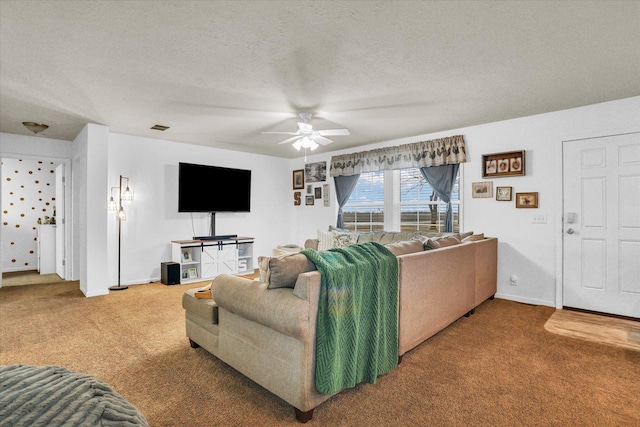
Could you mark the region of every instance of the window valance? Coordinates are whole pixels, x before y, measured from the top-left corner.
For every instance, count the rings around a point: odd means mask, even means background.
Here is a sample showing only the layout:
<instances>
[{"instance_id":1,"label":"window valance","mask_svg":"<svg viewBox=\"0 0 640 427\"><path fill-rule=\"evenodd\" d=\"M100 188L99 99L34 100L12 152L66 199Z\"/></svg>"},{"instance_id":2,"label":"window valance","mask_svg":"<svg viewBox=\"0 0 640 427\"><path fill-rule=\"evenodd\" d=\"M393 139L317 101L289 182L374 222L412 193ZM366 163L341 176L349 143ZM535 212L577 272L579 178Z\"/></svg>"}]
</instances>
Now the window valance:
<instances>
[{"instance_id":1,"label":"window valance","mask_svg":"<svg viewBox=\"0 0 640 427\"><path fill-rule=\"evenodd\" d=\"M355 175L366 172L374 172L385 169L418 168L462 163L467 162L464 135L455 136L378 149L332 157L330 168L330 177Z\"/></svg>"}]
</instances>

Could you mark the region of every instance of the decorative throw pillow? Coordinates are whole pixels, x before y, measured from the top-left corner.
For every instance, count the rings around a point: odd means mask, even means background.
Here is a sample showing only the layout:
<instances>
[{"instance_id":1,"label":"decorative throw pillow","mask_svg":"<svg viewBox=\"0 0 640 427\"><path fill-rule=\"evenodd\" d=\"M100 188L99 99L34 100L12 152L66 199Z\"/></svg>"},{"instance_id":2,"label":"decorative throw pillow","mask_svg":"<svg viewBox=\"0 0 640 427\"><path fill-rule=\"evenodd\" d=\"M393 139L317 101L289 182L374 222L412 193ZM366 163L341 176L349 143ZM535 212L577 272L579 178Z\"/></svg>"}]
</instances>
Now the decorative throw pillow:
<instances>
[{"instance_id":1,"label":"decorative throw pillow","mask_svg":"<svg viewBox=\"0 0 640 427\"><path fill-rule=\"evenodd\" d=\"M443 237L436 239L429 239L425 245L427 249L436 249L449 246L460 244L462 242L458 236L451 235L453 236L449 236Z\"/></svg>"},{"instance_id":2,"label":"decorative throw pillow","mask_svg":"<svg viewBox=\"0 0 640 427\"><path fill-rule=\"evenodd\" d=\"M270 273L268 289L283 288L294 288L298 275L302 273L316 270L315 266L304 254L294 254L277 258L271 258L269 261L269 267Z\"/></svg>"},{"instance_id":3,"label":"decorative throw pillow","mask_svg":"<svg viewBox=\"0 0 640 427\"><path fill-rule=\"evenodd\" d=\"M317 230L318 236L318 251L330 249L333 247L333 235L332 231L327 231Z\"/></svg>"},{"instance_id":4,"label":"decorative throw pillow","mask_svg":"<svg viewBox=\"0 0 640 427\"><path fill-rule=\"evenodd\" d=\"M464 239L472 235L473 235L473 231L469 231L469 232L460 233L460 240L463 241L464 241Z\"/></svg>"},{"instance_id":5,"label":"decorative throw pillow","mask_svg":"<svg viewBox=\"0 0 640 427\"><path fill-rule=\"evenodd\" d=\"M259 281L264 282L269 282L270 274L269 265L269 261L272 257L263 256L259 256L258 258L259 274Z\"/></svg>"},{"instance_id":6,"label":"decorative throw pillow","mask_svg":"<svg viewBox=\"0 0 640 427\"><path fill-rule=\"evenodd\" d=\"M474 234L465 238L464 238L463 242L467 242L483 240L485 239L484 234L485 233L482 233L478 234Z\"/></svg>"},{"instance_id":7,"label":"decorative throw pillow","mask_svg":"<svg viewBox=\"0 0 640 427\"><path fill-rule=\"evenodd\" d=\"M332 241L333 239L332 247L336 248L345 247L357 243L358 237L357 233L332 231Z\"/></svg>"}]
</instances>

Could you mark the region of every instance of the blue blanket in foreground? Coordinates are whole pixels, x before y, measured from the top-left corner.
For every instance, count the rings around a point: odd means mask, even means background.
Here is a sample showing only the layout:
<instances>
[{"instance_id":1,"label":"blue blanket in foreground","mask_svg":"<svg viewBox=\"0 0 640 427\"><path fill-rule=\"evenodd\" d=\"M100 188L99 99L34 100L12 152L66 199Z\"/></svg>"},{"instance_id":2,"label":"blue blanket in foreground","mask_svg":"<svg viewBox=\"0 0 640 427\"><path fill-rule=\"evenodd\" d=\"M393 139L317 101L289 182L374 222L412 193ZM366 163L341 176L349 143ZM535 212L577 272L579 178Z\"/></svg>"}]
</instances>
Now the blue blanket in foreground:
<instances>
[{"instance_id":1,"label":"blue blanket in foreground","mask_svg":"<svg viewBox=\"0 0 640 427\"><path fill-rule=\"evenodd\" d=\"M146 419L139 411L105 383L92 376L73 372L61 367L51 366L8 365L0 367L0 426L23 427L41 427L104 426L119 427L148 426Z\"/></svg>"},{"instance_id":2,"label":"blue blanket in foreground","mask_svg":"<svg viewBox=\"0 0 640 427\"><path fill-rule=\"evenodd\" d=\"M317 321L316 358L316 388L320 393L331 394L345 388L353 387L363 381L375 383L377 377L391 370L398 364L398 329L397 325L398 303L398 266L396 256L376 241L318 252L308 249L302 252L315 264L322 277Z\"/></svg>"}]
</instances>

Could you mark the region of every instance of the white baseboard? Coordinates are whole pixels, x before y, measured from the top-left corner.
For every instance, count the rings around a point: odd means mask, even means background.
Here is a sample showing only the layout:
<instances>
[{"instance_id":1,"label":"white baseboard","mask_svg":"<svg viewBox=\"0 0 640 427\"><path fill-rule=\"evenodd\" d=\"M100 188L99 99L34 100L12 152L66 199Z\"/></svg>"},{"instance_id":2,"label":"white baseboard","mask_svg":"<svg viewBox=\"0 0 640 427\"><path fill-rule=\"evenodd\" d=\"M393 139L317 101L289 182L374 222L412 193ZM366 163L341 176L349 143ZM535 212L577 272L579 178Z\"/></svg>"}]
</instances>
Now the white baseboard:
<instances>
[{"instance_id":1,"label":"white baseboard","mask_svg":"<svg viewBox=\"0 0 640 427\"><path fill-rule=\"evenodd\" d=\"M541 305L546 306L555 307L555 301L550 301L524 297L513 295L506 294L502 293L496 293L494 297L498 298L527 304L536 305Z\"/></svg>"}]
</instances>

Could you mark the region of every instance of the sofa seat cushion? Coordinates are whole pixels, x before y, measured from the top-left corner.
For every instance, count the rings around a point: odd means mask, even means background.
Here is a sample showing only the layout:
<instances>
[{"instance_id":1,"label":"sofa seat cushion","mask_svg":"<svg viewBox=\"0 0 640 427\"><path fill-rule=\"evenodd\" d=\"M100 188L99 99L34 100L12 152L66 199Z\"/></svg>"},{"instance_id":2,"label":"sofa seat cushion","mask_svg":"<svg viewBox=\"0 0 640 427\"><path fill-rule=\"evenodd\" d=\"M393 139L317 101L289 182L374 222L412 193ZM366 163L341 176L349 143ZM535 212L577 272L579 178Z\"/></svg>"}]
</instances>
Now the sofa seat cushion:
<instances>
[{"instance_id":1,"label":"sofa seat cushion","mask_svg":"<svg viewBox=\"0 0 640 427\"><path fill-rule=\"evenodd\" d=\"M218 324L218 307L214 299L203 299L197 298L193 295L201 288L195 288L184 291L182 299L182 307L188 312L212 324Z\"/></svg>"}]
</instances>

